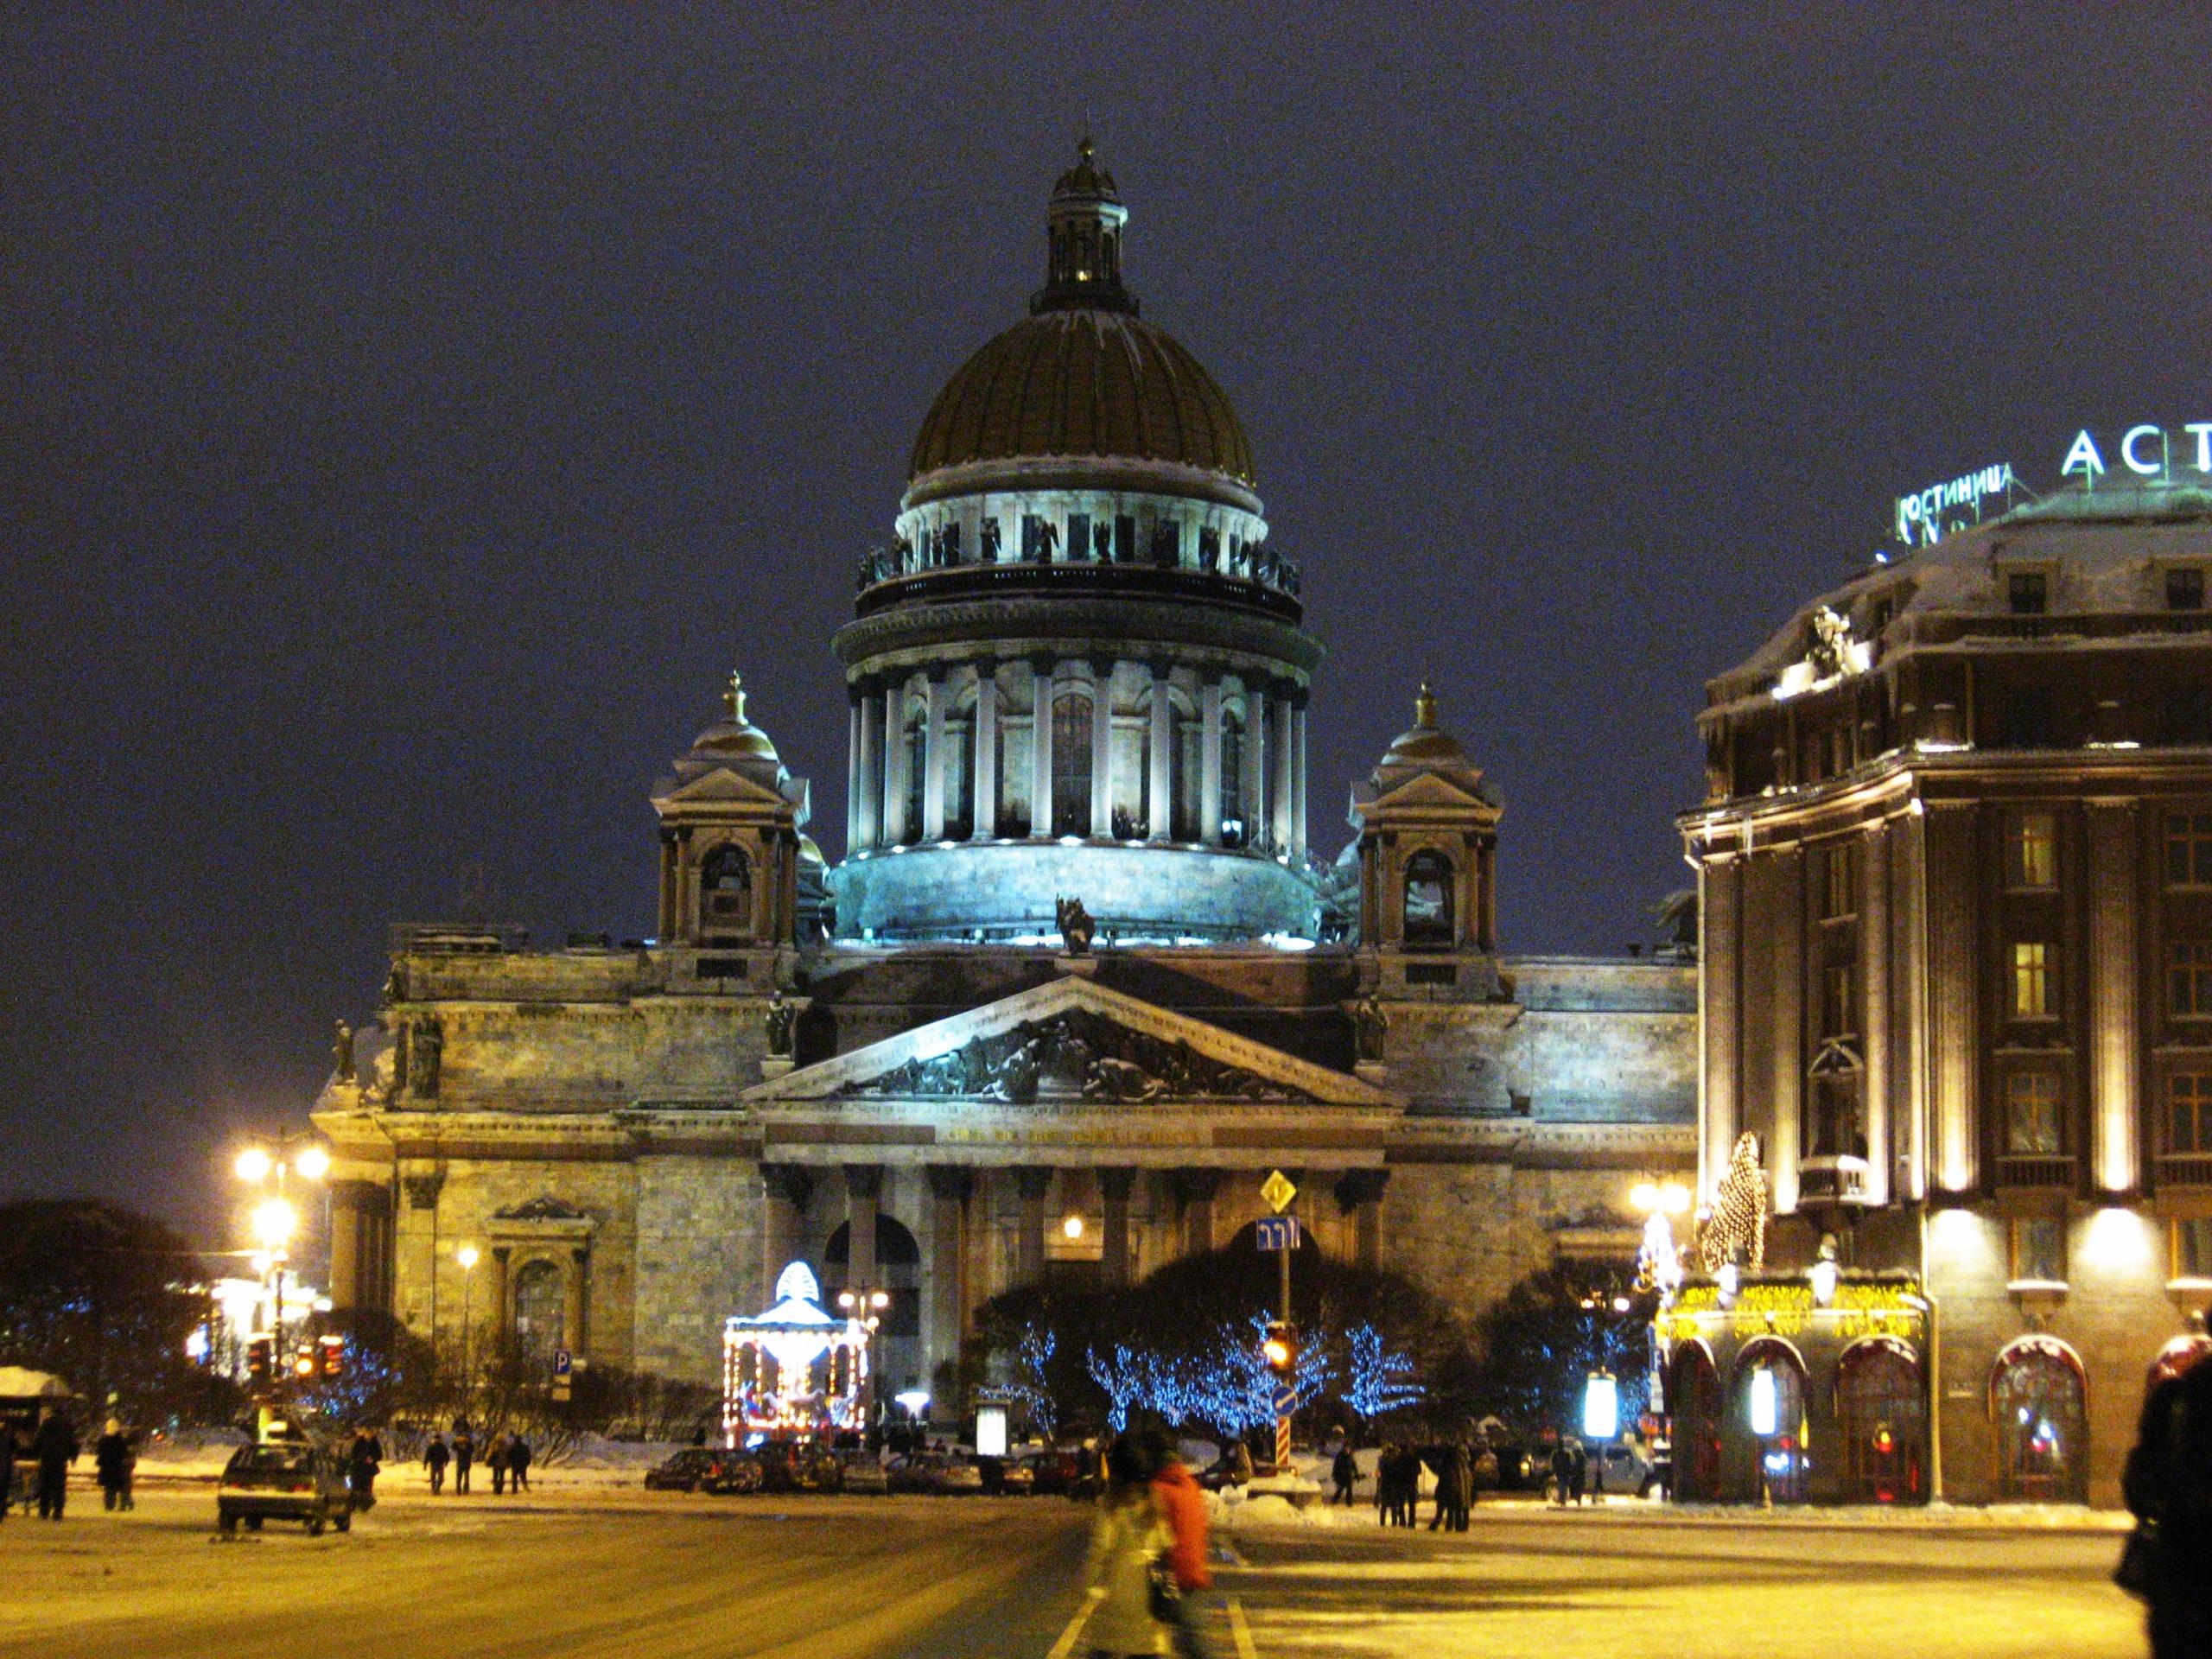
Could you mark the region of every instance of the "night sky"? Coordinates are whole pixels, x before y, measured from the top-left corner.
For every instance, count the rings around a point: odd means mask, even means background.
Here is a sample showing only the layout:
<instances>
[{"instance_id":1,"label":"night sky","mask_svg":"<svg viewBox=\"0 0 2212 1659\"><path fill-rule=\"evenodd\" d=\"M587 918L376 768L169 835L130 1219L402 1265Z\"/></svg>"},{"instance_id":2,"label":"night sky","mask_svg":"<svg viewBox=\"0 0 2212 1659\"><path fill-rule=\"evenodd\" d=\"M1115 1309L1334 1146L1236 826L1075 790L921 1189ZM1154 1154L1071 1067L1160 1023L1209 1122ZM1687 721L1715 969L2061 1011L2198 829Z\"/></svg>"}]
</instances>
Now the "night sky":
<instances>
[{"instance_id":1,"label":"night sky","mask_svg":"<svg viewBox=\"0 0 2212 1659\"><path fill-rule=\"evenodd\" d=\"M1724 9L1285 10L1192 5L809 13L804 26L721 8L197 9L10 7L0 38L0 494L6 667L0 698L0 1194L98 1192L213 1232L226 1210L226 1152L249 1125L299 1122L325 1068L331 1020L372 1014L388 923L453 914L468 888L539 937L651 931L655 841L645 787L709 716L733 662L839 854L847 710L828 637L849 614L854 555L887 537L910 440L936 389L1042 280L1044 200L1087 121L1131 211L1128 272L1145 309L1211 366L1253 434L1275 547L1305 562L1309 623L1329 646L1311 718L1313 842L1341 847L1345 789L1404 725L1421 674L1503 796L1501 926L1510 950L1618 950L1686 875L1669 820L1697 796L1700 686L1882 543L1892 494L2000 460L2048 486L2076 426L2207 418L2212 18L2173 9Z\"/></svg>"}]
</instances>

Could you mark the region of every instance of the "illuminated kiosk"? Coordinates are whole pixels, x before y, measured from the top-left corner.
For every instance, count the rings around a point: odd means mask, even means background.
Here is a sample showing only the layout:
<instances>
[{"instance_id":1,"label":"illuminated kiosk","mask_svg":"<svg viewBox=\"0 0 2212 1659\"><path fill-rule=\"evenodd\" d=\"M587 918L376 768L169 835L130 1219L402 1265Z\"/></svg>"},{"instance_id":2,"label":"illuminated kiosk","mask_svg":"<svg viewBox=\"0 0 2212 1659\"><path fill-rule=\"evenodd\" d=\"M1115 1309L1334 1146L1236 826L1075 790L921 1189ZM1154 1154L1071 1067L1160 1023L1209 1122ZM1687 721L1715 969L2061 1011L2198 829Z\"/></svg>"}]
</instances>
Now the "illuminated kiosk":
<instances>
[{"instance_id":1,"label":"illuminated kiosk","mask_svg":"<svg viewBox=\"0 0 2212 1659\"><path fill-rule=\"evenodd\" d=\"M787 1264L776 1282L774 1305L756 1317L731 1316L725 1325L723 1430L727 1446L761 1434L802 1439L861 1424L861 1391L867 1376L868 1331L861 1321L836 1319L821 1306L818 1281L804 1261Z\"/></svg>"}]
</instances>

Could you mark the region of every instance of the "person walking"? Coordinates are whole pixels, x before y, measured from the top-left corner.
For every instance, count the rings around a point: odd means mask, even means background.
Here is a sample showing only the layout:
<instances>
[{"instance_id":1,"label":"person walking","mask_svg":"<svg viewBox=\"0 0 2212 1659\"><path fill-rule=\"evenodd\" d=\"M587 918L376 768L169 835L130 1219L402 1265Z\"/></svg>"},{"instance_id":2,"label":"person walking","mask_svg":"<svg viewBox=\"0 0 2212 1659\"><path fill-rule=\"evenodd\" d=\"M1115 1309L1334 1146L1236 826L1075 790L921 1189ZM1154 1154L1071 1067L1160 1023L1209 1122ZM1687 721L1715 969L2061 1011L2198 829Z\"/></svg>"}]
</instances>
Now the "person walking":
<instances>
[{"instance_id":1,"label":"person walking","mask_svg":"<svg viewBox=\"0 0 2212 1659\"><path fill-rule=\"evenodd\" d=\"M1387 1527L1391 1524L1391 1508L1395 1490L1396 1448L1394 1442L1386 1441L1379 1447L1376 1465L1375 1498L1379 1526Z\"/></svg>"},{"instance_id":2,"label":"person walking","mask_svg":"<svg viewBox=\"0 0 2212 1659\"><path fill-rule=\"evenodd\" d=\"M1574 1459L1567 1441L1563 1437L1551 1452L1549 1461L1554 1501L1558 1507L1566 1508L1572 1492L1574 1477Z\"/></svg>"},{"instance_id":3,"label":"person walking","mask_svg":"<svg viewBox=\"0 0 2212 1659\"><path fill-rule=\"evenodd\" d=\"M1085 1558L1083 1583L1096 1599L1084 1631L1092 1659L1127 1659L1164 1653L1170 1627L1156 1616L1153 1578L1155 1564L1175 1549L1177 1539L1157 1494L1156 1470L1135 1438L1125 1433L1116 1437L1106 1454L1106 1485Z\"/></svg>"},{"instance_id":4,"label":"person walking","mask_svg":"<svg viewBox=\"0 0 2212 1659\"><path fill-rule=\"evenodd\" d=\"M518 1431L511 1439L508 1452L510 1474L512 1491L517 1493L529 1490L528 1474L532 1455L531 1448L524 1437Z\"/></svg>"},{"instance_id":5,"label":"person walking","mask_svg":"<svg viewBox=\"0 0 2212 1659\"><path fill-rule=\"evenodd\" d=\"M434 1430L431 1440L424 1452L423 1462L428 1472L431 1493L435 1497L442 1492L447 1467L450 1459L450 1453L442 1434Z\"/></svg>"},{"instance_id":6,"label":"person walking","mask_svg":"<svg viewBox=\"0 0 2212 1659\"><path fill-rule=\"evenodd\" d=\"M16 1457L16 1443L14 1425L0 1417L0 1522L4 1522L14 1497L15 1467Z\"/></svg>"},{"instance_id":7,"label":"person walking","mask_svg":"<svg viewBox=\"0 0 2212 1659\"><path fill-rule=\"evenodd\" d=\"M1419 1450L1409 1444L1399 1446L1395 1490L1397 1525L1410 1530L1416 1526L1420 1483L1422 1464Z\"/></svg>"},{"instance_id":8,"label":"person walking","mask_svg":"<svg viewBox=\"0 0 2212 1659\"><path fill-rule=\"evenodd\" d=\"M93 1446L97 1481L102 1491L104 1509L110 1511L130 1510L134 1506L131 1487L135 1459L131 1438L124 1429L118 1419L109 1417Z\"/></svg>"},{"instance_id":9,"label":"person walking","mask_svg":"<svg viewBox=\"0 0 2212 1659\"><path fill-rule=\"evenodd\" d=\"M1211 1659L1203 1630L1201 1595L1211 1584L1207 1556L1207 1512L1205 1496L1175 1446L1162 1429L1148 1429L1139 1446L1143 1459L1150 1472L1154 1497L1169 1528L1173 1541L1168 1565L1177 1592L1170 1621L1175 1652L1185 1659Z\"/></svg>"},{"instance_id":10,"label":"person walking","mask_svg":"<svg viewBox=\"0 0 2212 1659\"><path fill-rule=\"evenodd\" d=\"M2146 1600L2148 1634L2153 1659L2197 1659L2212 1651L2212 1581L2204 1567L2212 1557L2212 1360L2201 1359L2177 1375L2157 1382L2146 1394L2136 1443L2125 1466L2122 1491L2126 1507L2139 1518L2138 1539L2130 1540L2129 1554L2148 1549L2142 1573L2122 1582Z\"/></svg>"},{"instance_id":11,"label":"person walking","mask_svg":"<svg viewBox=\"0 0 2212 1659\"><path fill-rule=\"evenodd\" d=\"M1470 1527L1470 1512L1473 1499L1472 1456L1468 1444L1464 1437L1453 1441L1446 1453L1444 1468L1440 1477L1438 1497L1439 1510L1445 1516L1446 1530L1465 1533Z\"/></svg>"},{"instance_id":12,"label":"person walking","mask_svg":"<svg viewBox=\"0 0 2212 1659\"><path fill-rule=\"evenodd\" d=\"M509 1439L504 1431L495 1434L486 1448L486 1462L491 1472L494 1496L504 1494L508 1472Z\"/></svg>"},{"instance_id":13,"label":"person walking","mask_svg":"<svg viewBox=\"0 0 2212 1659\"><path fill-rule=\"evenodd\" d=\"M349 1487L353 1495L354 1510L364 1513L373 1508L375 1503L374 1484L385 1453L380 1440L365 1427L356 1432L349 1449L347 1471Z\"/></svg>"},{"instance_id":14,"label":"person walking","mask_svg":"<svg viewBox=\"0 0 2212 1659\"><path fill-rule=\"evenodd\" d=\"M1582 1504L1587 1494L1590 1472L1590 1461L1586 1446L1579 1438L1570 1437L1567 1443L1571 1457L1571 1475L1573 1500L1578 1508Z\"/></svg>"},{"instance_id":15,"label":"person walking","mask_svg":"<svg viewBox=\"0 0 2212 1659\"><path fill-rule=\"evenodd\" d=\"M1357 1477L1357 1463L1347 1436L1340 1444L1332 1464L1332 1478L1335 1489L1332 1503L1348 1507L1353 1503L1352 1493Z\"/></svg>"},{"instance_id":16,"label":"person walking","mask_svg":"<svg viewBox=\"0 0 2212 1659\"><path fill-rule=\"evenodd\" d=\"M37 1498L40 1518L59 1522L65 1516L67 1468L81 1453L81 1445L62 1410L54 1408L43 1418L32 1440L31 1452L37 1464Z\"/></svg>"},{"instance_id":17,"label":"person walking","mask_svg":"<svg viewBox=\"0 0 2212 1659\"><path fill-rule=\"evenodd\" d=\"M473 1434L465 1421L457 1427L452 1445L455 1495L467 1494L471 1491L470 1478L475 1459L476 1446Z\"/></svg>"}]
</instances>

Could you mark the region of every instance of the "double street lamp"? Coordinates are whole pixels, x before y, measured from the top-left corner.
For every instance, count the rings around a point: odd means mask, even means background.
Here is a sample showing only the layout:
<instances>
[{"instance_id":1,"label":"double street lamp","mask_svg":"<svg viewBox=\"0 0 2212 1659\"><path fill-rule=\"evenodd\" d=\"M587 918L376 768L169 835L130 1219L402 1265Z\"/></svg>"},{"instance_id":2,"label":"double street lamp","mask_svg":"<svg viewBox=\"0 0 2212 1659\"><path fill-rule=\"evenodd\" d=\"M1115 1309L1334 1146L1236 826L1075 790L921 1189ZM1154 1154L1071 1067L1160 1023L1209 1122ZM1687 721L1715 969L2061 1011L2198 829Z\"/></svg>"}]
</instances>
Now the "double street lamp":
<instances>
[{"instance_id":1,"label":"double street lamp","mask_svg":"<svg viewBox=\"0 0 2212 1659\"><path fill-rule=\"evenodd\" d=\"M238 1153L233 1166L236 1177L263 1192L249 1214L249 1230L258 1249L258 1261L270 1295L271 1333L279 1350L283 1344L283 1280L289 1244L299 1230L300 1215L288 1195L289 1178L295 1173L309 1181L320 1181L327 1174L331 1162L326 1147L305 1135L276 1137L270 1147L256 1143Z\"/></svg>"},{"instance_id":2,"label":"double street lamp","mask_svg":"<svg viewBox=\"0 0 2212 1659\"><path fill-rule=\"evenodd\" d=\"M837 1299L840 1308L846 1313L848 1319L871 1336L878 1330L883 1312L888 1307L891 1299L887 1289L862 1287L841 1290ZM864 1421L874 1416L879 1398L874 1378L874 1366L871 1360L867 1373L867 1389L864 1408Z\"/></svg>"}]
</instances>

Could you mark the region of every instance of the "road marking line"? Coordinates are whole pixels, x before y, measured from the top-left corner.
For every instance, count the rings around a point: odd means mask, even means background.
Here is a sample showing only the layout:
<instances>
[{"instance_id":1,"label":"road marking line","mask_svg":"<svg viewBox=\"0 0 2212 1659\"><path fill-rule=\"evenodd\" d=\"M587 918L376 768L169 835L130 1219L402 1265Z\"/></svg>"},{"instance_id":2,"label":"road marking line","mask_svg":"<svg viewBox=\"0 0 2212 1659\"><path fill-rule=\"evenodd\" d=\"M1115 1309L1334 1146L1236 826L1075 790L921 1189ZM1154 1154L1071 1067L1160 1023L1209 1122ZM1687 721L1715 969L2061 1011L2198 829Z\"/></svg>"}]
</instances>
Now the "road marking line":
<instances>
[{"instance_id":1,"label":"road marking line","mask_svg":"<svg viewBox=\"0 0 2212 1659\"><path fill-rule=\"evenodd\" d=\"M1096 1595L1087 1595L1083 1605L1046 1655L1046 1659L1066 1659L1098 1602Z\"/></svg>"},{"instance_id":2,"label":"road marking line","mask_svg":"<svg viewBox=\"0 0 2212 1659\"><path fill-rule=\"evenodd\" d=\"M1239 1659L1258 1659L1257 1652L1238 1599L1227 1598L1226 1604L1232 1636Z\"/></svg>"}]
</instances>

